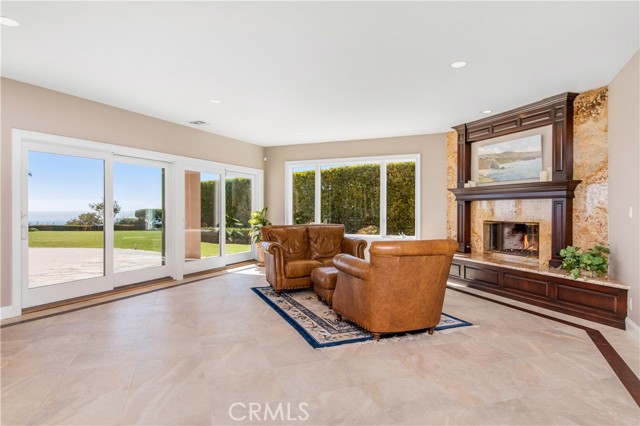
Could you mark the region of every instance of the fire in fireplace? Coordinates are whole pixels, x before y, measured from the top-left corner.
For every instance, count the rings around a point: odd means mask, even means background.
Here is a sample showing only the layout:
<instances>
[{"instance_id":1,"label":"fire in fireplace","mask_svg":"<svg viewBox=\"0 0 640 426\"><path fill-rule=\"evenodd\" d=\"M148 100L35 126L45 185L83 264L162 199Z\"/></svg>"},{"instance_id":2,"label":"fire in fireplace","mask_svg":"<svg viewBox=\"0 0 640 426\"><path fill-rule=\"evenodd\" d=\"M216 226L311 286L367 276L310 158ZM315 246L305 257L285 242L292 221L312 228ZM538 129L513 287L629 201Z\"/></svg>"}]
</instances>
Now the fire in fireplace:
<instances>
[{"instance_id":1,"label":"fire in fireplace","mask_svg":"<svg viewBox=\"0 0 640 426\"><path fill-rule=\"evenodd\" d=\"M539 253L539 223L525 223L505 222L485 221L483 228L484 252L496 252L515 255L531 257L538 257Z\"/></svg>"}]
</instances>

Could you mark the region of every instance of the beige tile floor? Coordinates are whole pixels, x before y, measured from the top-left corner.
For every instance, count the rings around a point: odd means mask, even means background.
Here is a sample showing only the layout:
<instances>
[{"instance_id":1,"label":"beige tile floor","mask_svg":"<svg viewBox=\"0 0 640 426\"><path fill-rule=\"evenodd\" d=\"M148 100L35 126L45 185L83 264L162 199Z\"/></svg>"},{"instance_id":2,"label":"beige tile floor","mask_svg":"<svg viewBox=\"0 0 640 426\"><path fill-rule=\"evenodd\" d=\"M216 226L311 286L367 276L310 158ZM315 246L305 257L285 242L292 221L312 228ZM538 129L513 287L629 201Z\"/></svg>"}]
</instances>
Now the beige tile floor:
<instances>
[{"instance_id":1,"label":"beige tile floor","mask_svg":"<svg viewBox=\"0 0 640 426\"><path fill-rule=\"evenodd\" d=\"M261 270L251 267L194 283L1 329L1 421L3 425L24 424L106 425L149 424L177 425L198 424L285 424L308 425L369 424L532 424L639 425L640 410L584 331L453 291L447 291L445 311L478 325L452 332L314 350L266 304L249 290L253 286L266 284ZM636 373L640 370L639 344L635 334L570 318L601 330ZM275 421L265 411L268 404Z\"/></svg>"}]
</instances>

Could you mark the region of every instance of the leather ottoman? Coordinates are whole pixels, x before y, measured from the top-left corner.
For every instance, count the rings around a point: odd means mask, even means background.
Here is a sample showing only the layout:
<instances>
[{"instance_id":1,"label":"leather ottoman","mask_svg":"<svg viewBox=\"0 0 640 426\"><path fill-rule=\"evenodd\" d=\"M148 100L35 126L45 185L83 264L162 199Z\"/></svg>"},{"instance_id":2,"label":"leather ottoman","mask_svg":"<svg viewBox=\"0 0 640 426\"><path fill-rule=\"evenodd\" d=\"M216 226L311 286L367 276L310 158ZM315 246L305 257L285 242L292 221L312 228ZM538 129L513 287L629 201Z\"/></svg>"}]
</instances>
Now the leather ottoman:
<instances>
[{"instance_id":1,"label":"leather ottoman","mask_svg":"<svg viewBox=\"0 0 640 426\"><path fill-rule=\"evenodd\" d=\"M320 267L312 270L311 275L311 280L313 284L313 290L317 295L319 300L325 300L330 309L332 306L332 298L336 285L338 270L333 267Z\"/></svg>"}]
</instances>

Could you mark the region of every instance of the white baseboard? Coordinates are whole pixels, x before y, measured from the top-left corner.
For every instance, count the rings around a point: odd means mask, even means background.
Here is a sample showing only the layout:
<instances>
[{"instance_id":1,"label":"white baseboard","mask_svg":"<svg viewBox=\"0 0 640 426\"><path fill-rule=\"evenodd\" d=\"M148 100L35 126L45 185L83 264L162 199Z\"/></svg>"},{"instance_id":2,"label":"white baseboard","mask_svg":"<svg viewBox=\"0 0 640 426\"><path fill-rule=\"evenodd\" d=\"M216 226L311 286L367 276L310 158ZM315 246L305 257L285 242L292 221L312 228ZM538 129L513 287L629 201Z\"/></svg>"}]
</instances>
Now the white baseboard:
<instances>
[{"instance_id":1,"label":"white baseboard","mask_svg":"<svg viewBox=\"0 0 640 426\"><path fill-rule=\"evenodd\" d=\"M636 324L628 317L625 320L626 325L627 329L635 334L640 338L640 326Z\"/></svg>"},{"instance_id":2,"label":"white baseboard","mask_svg":"<svg viewBox=\"0 0 640 426\"><path fill-rule=\"evenodd\" d=\"M8 306L0 307L0 319L5 319L17 316L21 315L20 314L20 312L14 312L16 311L13 306L14 305L10 305Z\"/></svg>"}]
</instances>

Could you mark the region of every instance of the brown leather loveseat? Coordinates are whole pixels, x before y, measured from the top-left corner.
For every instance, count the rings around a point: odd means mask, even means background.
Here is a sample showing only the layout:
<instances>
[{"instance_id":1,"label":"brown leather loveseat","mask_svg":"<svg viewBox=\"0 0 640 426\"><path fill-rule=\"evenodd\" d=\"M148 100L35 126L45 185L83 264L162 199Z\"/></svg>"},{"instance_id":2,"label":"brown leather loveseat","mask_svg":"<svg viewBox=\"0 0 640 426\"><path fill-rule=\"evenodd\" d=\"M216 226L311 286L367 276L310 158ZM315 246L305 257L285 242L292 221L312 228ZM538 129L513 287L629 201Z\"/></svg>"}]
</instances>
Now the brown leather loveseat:
<instances>
[{"instance_id":1,"label":"brown leather loveseat","mask_svg":"<svg viewBox=\"0 0 640 426\"><path fill-rule=\"evenodd\" d=\"M281 291L289 289L307 288L312 286L310 275L313 269L326 266L333 266L333 259L335 255L342 253L350 254L356 258L364 259L364 251L367 245L366 240L344 237L345 227L340 224L323 224L319 225L275 225L262 227L262 244L265 255L265 267L267 280L279 296Z\"/></svg>"},{"instance_id":2,"label":"brown leather loveseat","mask_svg":"<svg viewBox=\"0 0 640 426\"><path fill-rule=\"evenodd\" d=\"M374 339L378 340L381 334L422 330L427 329L431 335L440 320L445 294L446 284L453 256L458 246L454 240L419 240L417 241L398 241L372 242L370 249L370 262L347 255L337 255L334 260L334 265L338 272L336 287L333 295L332 308L339 316L359 325L373 333Z\"/></svg>"}]
</instances>

